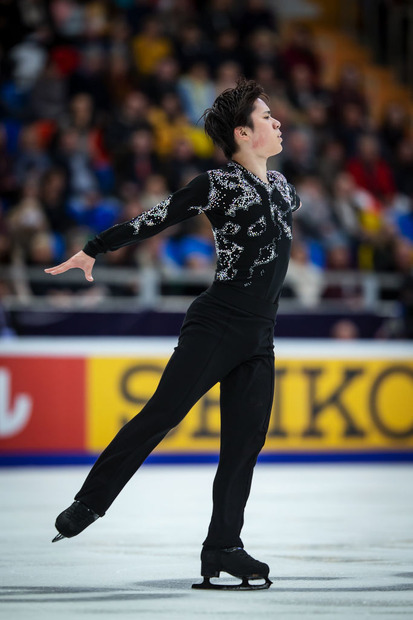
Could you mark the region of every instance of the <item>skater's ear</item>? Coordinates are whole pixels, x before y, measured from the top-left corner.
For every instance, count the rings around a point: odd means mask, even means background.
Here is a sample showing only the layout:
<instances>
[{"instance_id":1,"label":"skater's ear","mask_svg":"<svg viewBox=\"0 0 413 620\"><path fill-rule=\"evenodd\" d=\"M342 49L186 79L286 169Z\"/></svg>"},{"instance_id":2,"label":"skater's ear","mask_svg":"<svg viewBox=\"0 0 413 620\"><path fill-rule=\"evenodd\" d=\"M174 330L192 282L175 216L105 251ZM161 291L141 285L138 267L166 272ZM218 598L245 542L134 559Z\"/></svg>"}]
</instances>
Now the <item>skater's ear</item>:
<instances>
[{"instance_id":1,"label":"skater's ear","mask_svg":"<svg viewBox=\"0 0 413 620\"><path fill-rule=\"evenodd\" d=\"M250 138L251 129L249 127L243 126L239 126L234 129L234 137L235 141L239 144L244 142L248 142Z\"/></svg>"}]
</instances>

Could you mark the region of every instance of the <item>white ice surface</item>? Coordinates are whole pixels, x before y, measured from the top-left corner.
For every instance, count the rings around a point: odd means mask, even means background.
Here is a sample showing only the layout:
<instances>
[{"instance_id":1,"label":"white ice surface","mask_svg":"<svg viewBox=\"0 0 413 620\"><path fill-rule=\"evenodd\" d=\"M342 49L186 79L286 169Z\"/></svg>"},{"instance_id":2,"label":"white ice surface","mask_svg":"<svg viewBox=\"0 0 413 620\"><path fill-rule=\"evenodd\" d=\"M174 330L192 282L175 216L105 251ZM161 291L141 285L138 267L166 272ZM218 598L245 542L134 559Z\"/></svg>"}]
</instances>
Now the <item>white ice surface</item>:
<instances>
[{"instance_id":1,"label":"white ice surface","mask_svg":"<svg viewBox=\"0 0 413 620\"><path fill-rule=\"evenodd\" d=\"M69 504L87 472L87 468L0 469L1 510L0 515L0 617L9 620L54 620L106 618L125 620L130 618L179 620L192 619L242 620L298 618L347 619L371 618L388 619L413 617L413 466L402 465L259 465L256 470L243 533L244 546L255 557L269 563L273 585L269 590L252 592L210 592L191 590L191 584L200 580L199 553L211 512L211 488L215 467L205 466L143 467L125 489L105 516L76 538L52 544L55 516Z\"/></svg>"}]
</instances>

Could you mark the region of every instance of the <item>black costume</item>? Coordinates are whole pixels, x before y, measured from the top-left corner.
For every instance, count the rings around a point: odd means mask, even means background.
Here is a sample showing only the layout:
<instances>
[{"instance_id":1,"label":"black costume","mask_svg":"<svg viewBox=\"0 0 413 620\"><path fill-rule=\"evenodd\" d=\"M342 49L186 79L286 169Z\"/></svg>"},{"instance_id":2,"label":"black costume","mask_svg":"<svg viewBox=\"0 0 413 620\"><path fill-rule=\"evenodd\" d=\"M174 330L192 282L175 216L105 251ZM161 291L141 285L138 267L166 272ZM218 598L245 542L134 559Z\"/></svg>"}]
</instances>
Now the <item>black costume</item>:
<instances>
[{"instance_id":1,"label":"black costume","mask_svg":"<svg viewBox=\"0 0 413 620\"><path fill-rule=\"evenodd\" d=\"M202 174L158 205L129 222L112 227L87 243L83 250L90 256L137 242L153 235L171 225L203 212L212 224L217 250L217 265L214 283L191 304L184 321L177 346L165 369L156 392L139 414L123 427L95 463L76 498L95 512L102 516L126 483L169 430L179 423L197 400L217 382L221 382L221 443L220 460L214 484L212 521L203 548L218 549L243 546L240 538L244 509L249 494L254 465L265 440L273 398L274 376L273 331L279 296L287 270L292 236L292 212L301 205L294 189L279 172L267 172L267 184L239 164L230 161L225 167Z\"/></svg>"}]
</instances>

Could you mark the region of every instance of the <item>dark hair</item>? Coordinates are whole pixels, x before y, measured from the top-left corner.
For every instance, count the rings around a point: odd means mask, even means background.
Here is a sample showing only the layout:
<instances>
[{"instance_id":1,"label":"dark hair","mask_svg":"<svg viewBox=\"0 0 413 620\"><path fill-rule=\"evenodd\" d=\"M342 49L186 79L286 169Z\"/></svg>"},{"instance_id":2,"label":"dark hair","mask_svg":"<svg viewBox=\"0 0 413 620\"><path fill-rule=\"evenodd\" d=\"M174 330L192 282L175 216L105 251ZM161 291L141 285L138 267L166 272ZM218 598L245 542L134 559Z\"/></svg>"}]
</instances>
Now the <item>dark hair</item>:
<instances>
[{"instance_id":1,"label":"dark hair","mask_svg":"<svg viewBox=\"0 0 413 620\"><path fill-rule=\"evenodd\" d=\"M243 77L238 79L235 87L227 89L220 94L216 99L213 105L204 112L203 116L205 123L205 131L211 138L214 144L222 148L226 157L230 159L237 149L237 145L234 138L234 128L241 126L247 126L253 129L253 123L251 119L251 114L253 110L255 101L260 97L268 102L268 97L265 93L263 88L253 80L247 80Z\"/></svg>"}]
</instances>

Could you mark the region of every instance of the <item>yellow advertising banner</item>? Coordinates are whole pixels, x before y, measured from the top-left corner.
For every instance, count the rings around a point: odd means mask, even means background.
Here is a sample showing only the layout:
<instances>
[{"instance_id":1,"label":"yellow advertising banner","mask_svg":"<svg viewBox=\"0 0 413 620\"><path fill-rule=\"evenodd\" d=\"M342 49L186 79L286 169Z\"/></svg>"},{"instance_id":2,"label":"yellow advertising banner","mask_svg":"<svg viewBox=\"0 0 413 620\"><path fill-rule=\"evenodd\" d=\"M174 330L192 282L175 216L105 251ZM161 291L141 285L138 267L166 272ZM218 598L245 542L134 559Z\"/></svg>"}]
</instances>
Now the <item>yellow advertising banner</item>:
<instances>
[{"instance_id":1,"label":"yellow advertising banner","mask_svg":"<svg viewBox=\"0 0 413 620\"><path fill-rule=\"evenodd\" d=\"M271 422L264 452L294 452L398 450L413 449L413 362L408 360L370 359L293 359L283 358L276 361L276 385ZM87 376L87 448L94 452L100 452L124 424L140 411L155 390L167 361L164 357L123 358L119 357L92 357L86 360ZM178 453L219 452L219 385L215 385L194 407L178 427L172 430L157 448L158 452Z\"/></svg>"}]
</instances>

